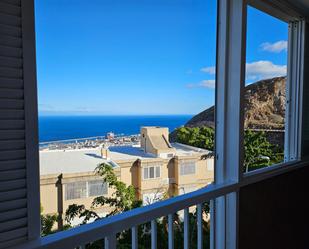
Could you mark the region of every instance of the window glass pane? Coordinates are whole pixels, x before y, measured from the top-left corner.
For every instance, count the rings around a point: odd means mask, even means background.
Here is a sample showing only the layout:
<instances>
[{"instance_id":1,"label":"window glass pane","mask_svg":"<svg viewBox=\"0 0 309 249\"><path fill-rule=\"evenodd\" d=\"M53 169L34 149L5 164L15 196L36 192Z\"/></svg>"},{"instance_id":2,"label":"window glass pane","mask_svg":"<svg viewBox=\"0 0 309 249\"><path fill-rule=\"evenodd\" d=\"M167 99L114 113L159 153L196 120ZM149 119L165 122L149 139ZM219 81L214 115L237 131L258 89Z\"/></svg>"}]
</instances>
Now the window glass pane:
<instances>
[{"instance_id":1,"label":"window glass pane","mask_svg":"<svg viewBox=\"0 0 309 249\"><path fill-rule=\"evenodd\" d=\"M184 168L181 164L180 167L180 175L184 175Z\"/></svg>"},{"instance_id":2,"label":"window glass pane","mask_svg":"<svg viewBox=\"0 0 309 249\"><path fill-rule=\"evenodd\" d=\"M155 177L154 174L154 167L149 167L149 178L154 178Z\"/></svg>"},{"instance_id":3,"label":"window glass pane","mask_svg":"<svg viewBox=\"0 0 309 249\"><path fill-rule=\"evenodd\" d=\"M188 174L195 174L195 162L190 162L188 166Z\"/></svg>"},{"instance_id":4,"label":"window glass pane","mask_svg":"<svg viewBox=\"0 0 309 249\"><path fill-rule=\"evenodd\" d=\"M101 180L96 180L98 181L89 181L88 184L88 196L98 196L107 194L107 184L105 183Z\"/></svg>"},{"instance_id":5,"label":"window glass pane","mask_svg":"<svg viewBox=\"0 0 309 249\"><path fill-rule=\"evenodd\" d=\"M159 178L160 176L160 166L157 166L156 169L156 177Z\"/></svg>"},{"instance_id":6,"label":"window glass pane","mask_svg":"<svg viewBox=\"0 0 309 249\"><path fill-rule=\"evenodd\" d=\"M84 182L74 182L72 183L67 183L66 186L66 196L66 200L77 199L82 198L86 198L87 194L87 189L86 184L88 183Z\"/></svg>"},{"instance_id":7,"label":"window glass pane","mask_svg":"<svg viewBox=\"0 0 309 249\"><path fill-rule=\"evenodd\" d=\"M288 28L288 24L278 19L260 11L252 7L248 7L248 12L247 17L248 21L247 26L247 47L246 70L244 100L244 172L250 171L269 166L283 162L284 154L284 143L286 108L286 90L287 68Z\"/></svg>"},{"instance_id":8,"label":"window glass pane","mask_svg":"<svg viewBox=\"0 0 309 249\"><path fill-rule=\"evenodd\" d=\"M76 215L68 222L53 203L61 199L64 213L74 205L82 206L103 218L115 209L117 214L135 207L129 203L137 203L142 206L144 198L150 203L167 199L182 194L182 188L189 192L205 187L214 180L214 169L207 166L213 164L215 124L214 120L217 11L217 0L168 1L162 0L137 1L133 0L119 1L93 1L81 0L72 5L68 0L36 0L36 31L39 116L41 193L42 215L58 214L62 224L61 231L66 225L77 226L85 221L90 222L85 216ZM108 192L111 196L118 190L116 186L121 186L122 195L116 204L103 202L93 206L91 201L98 201L97 197ZM196 161L195 167L189 164L185 168L179 165L179 160ZM108 179L109 185L102 186L97 177ZM114 208L120 202L126 204L124 209ZM65 198L59 197L61 187L64 191ZM80 188L78 182L87 181ZM75 183L64 185L76 178ZM111 186L115 180L120 184ZM85 61L89 64L86 68Z\"/></svg>"},{"instance_id":9,"label":"window glass pane","mask_svg":"<svg viewBox=\"0 0 309 249\"><path fill-rule=\"evenodd\" d=\"M180 175L186 175L195 174L195 162L193 161L182 161L180 165Z\"/></svg>"},{"instance_id":10,"label":"window glass pane","mask_svg":"<svg viewBox=\"0 0 309 249\"><path fill-rule=\"evenodd\" d=\"M144 168L144 179L148 179L148 168Z\"/></svg>"}]
</instances>

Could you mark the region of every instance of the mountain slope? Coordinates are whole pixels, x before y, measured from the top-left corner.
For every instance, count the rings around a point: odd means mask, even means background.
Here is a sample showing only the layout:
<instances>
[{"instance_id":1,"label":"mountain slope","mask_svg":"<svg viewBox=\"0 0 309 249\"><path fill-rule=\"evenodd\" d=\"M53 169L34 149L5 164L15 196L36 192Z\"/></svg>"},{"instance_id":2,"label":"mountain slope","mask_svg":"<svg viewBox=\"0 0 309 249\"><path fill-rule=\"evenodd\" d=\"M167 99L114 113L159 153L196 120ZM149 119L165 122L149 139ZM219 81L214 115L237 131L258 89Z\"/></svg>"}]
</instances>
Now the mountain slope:
<instances>
[{"instance_id":1,"label":"mountain slope","mask_svg":"<svg viewBox=\"0 0 309 249\"><path fill-rule=\"evenodd\" d=\"M286 77L278 77L270 79L262 80L246 86L244 92L245 128L256 129L279 130L283 130L284 128L285 105L286 99L285 89L286 83ZM214 106L213 106L195 116L184 125L188 127L199 127L203 126L214 127Z\"/></svg>"}]
</instances>

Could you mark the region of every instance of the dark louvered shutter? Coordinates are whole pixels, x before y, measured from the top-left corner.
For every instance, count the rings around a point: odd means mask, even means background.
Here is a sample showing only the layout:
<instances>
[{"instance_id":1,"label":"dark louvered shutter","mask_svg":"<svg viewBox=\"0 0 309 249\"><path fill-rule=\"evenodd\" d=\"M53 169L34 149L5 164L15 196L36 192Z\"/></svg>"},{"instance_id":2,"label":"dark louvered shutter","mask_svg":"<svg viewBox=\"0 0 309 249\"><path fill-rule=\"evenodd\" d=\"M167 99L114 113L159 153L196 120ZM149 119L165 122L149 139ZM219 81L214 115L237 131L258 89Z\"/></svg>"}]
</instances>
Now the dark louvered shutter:
<instances>
[{"instance_id":1,"label":"dark louvered shutter","mask_svg":"<svg viewBox=\"0 0 309 249\"><path fill-rule=\"evenodd\" d=\"M38 237L40 228L39 215L39 184L37 124L37 110L35 56L34 21L34 13L33 0L0 0L0 248L4 248L30 239L34 239Z\"/></svg>"}]
</instances>

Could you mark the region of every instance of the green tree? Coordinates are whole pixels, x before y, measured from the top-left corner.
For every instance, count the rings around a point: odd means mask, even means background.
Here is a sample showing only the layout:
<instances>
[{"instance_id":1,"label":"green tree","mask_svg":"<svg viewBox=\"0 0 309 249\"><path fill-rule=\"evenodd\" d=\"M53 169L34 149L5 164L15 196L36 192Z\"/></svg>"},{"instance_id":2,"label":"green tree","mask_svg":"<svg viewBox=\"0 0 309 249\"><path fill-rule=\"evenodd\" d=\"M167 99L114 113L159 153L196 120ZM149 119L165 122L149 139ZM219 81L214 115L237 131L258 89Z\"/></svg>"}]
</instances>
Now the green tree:
<instances>
[{"instance_id":1,"label":"green tree","mask_svg":"<svg viewBox=\"0 0 309 249\"><path fill-rule=\"evenodd\" d=\"M214 129L204 126L206 127L192 127L194 128L186 127L182 127L177 129L176 132L176 138L177 142L178 142L201 148L204 148L209 150L213 150L214 148L214 138L215 136Z\"/></svg>"},{"instance_id":2,"label":"green tree","mask_svg":"<svg viewBox=\"0 0 309 249\"><path fill-rule=\"evenodd\" d=\"M40 209L41 215L40 214L41 222L41 236L45 236L56 232L58 230L53 229L54 226L58 219L58 216L56 215L43 215L43 208L41 205L41 211Z\"/></svg>"},{"instance_id":3,"label":"green tree","mask_svg":"<svg viewBox=\"0 0 309 249\"><path fill-rule=\"evenodd\" d=\"M65 218L69 224L73 219L77 217L83 220L81 224L87 223L91 219L97 220L102 218L94 210L95 208L102 207L107 205L113 209L107 216L111 216L143 205L141 201L136 199L136 195L134 187L132 185L128 186L117 178L111 165L107 163L102 163L96 168L95 173L102 177L102 181L107 184L113 191L112 197L101 196L94 198L91 209L86 209L84 205L80 205L74 204L70 205L66 211Z\"/></svg>"},{"instance_id":4,"label":"green tree","mask_svg":"<svg viewBox=\"0 0 309 249\"><path fill-rule=\"evenodd\" d=\"M136 199L136 195L135 190L133 186L126 186L126 184L119 180L118 180L113 168L110 164L106 163L102 163L96 168L95 173L102 177L102 181L107 184L114 191L111 197L101 196L94 198L92 205L90 209L86 209L84 205L80 205L74 204L70 205L66 211L65 215L65 219L70 225L74 218L78 217L83 220L80 225L85 224L91 220L98 220L104 218L98 215L94 210L95 208L102 207L107 205L113 209L106 217L118 214L122 212L127 211L142 205L141 201ZM88 249L100 249L104 247L104 240L99 240L88 244L86 247ZM127 231L123 231L117 235L118 240L128 237ZM123 240L123 244L126 245L128 240ZM120 247L125 248L127 247Z\"/></svg>"},{"instance_id":5,"label":"green tree","mask_svg":"<svg viewBox=\"0 0 309 249\"><path fill-rule=\"evenodd\" d=\"M244 136L244 171L246 172L264 167L272 165L283 161L283 151L277 145L273 145L269 143L266 137L265 132L255 132L250 130L246 130Z\"/></svg>"},{"instance_id":6,"label":"green tree","mask_svg":"<svg viewBox=\"0 0 309 249\"><path fill-rule=\"evenodd\" d=\"M41 215L41 236L44 236L57 232L57 230L53 229L54 225L57 221L58 218L57 215Z\"/></svg>"},{"instance_id":7,"label":"green tree","mask_svg":"<svg viewBox=\"0 0 309 249\"><path fill-rule=\"evenodd\" d=\"M59 216L55 214L51 215L47 214L48 215L43 215L43 208L41 205L41 211L40 209L41 215L40 214L41 224L41 234L42 238L44 236L58 232L60 230L54 228L57 221L58 223L59 219ZM68 224L65 224L61 230L66 230L72 227Z\"/></svg>"},{"instance_id":8,"label":"green tree","mask_svg":"<svg viewBox=\"0 0 309 249\"><path fill-rule=\"evenodd\" d=\"M273 145L267 140L265 132L257 132L250 130L246 130L244 134L244 171L246 172L268 166L278 163L282 162L283 158L283 150L277 145ZM210 150L214 150L214 141L215 137L213 129L208 127L202 127L200 128L196 127L192 128L188 127L182 127L177 129L176 141L185 144L193 146Z\"/></svg>"}]
</instances>

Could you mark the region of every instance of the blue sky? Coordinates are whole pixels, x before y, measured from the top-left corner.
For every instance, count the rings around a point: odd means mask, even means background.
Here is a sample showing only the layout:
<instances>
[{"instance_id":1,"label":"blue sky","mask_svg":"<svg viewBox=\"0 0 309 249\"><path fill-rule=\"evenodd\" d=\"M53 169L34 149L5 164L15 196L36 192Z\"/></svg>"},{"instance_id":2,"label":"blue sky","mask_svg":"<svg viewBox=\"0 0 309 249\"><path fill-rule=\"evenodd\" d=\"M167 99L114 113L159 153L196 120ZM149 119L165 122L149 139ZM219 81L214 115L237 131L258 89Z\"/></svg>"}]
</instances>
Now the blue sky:
<instances>
[{"instance_id":1,"label":"blue sky","mask_svg":"<svg viewBox=\"0 0 309 249\"><path fill-rule=\"evenodd\" d=\"M214 77L216 30L216 0L105 0L36 0L36 27L39 109L40 115L88 115L155 114L195 114L214 104ZM249 7L248 14L247 59L247 84L260 79L285 74L287 29L286 24Z\"/></svg>"}]
</instances>

